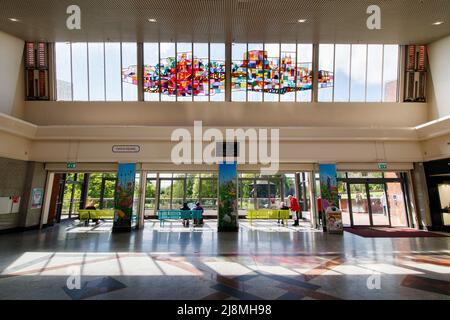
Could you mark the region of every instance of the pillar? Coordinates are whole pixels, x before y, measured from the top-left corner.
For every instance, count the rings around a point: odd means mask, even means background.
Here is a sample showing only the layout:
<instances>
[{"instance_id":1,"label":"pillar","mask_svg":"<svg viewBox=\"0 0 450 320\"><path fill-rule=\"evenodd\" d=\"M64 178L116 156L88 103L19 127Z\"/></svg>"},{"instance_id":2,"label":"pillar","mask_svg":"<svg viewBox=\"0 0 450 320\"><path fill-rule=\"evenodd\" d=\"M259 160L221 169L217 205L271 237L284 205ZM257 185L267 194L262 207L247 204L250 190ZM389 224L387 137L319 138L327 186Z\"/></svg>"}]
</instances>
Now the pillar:
<instances>
[{"instance_id":1,"label":"pillar","mask_svg":"<svg viewBox=\"0 0 450 320\"><path fill-rule=\"evenodd\" d=\"M238 231L238 200L237 189L238 185L237 178L237 166L236 162L230 163L219 163L219 176L218 199L218 231L221 232L227 231L236 232Z\"/></svg>"},{"instance_id":2,"label":"pillar","mask_svg":"<svg viewBox=\"0 0 450 320\"><path fill-rule=\"evenodd\" d=\"M136 174L136 163L119 163L118 169L116 186L114 200L114 215L113 232L122 231L131 231L131 229L135 228L137 223L137 212L133 205L134 203L135 180Z\"/></svg>"}]
</instances>

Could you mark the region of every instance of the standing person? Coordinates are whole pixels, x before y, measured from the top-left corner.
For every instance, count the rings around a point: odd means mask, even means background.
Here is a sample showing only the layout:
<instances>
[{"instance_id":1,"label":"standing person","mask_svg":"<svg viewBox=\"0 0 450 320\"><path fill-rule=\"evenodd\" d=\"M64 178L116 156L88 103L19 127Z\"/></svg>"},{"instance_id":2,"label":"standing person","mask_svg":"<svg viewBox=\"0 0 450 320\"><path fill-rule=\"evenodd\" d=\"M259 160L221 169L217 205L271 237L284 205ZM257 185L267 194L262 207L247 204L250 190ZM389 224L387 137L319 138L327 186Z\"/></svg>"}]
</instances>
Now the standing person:
<instances>
[{"instance_id":1,"label":"standing person","mask_svg":"<svg viewBox=\"0 0 450 320\"><path fill-rule=\"evenodd\" d=\"M204 210L201 206L200 202L198 201L197 201L194 208L192 209L195 210L201 210L202 216L202 218L198 221L194 220L194 225L198 225L203 226L203 214Z\"/></svg>"},{"instance_id":2,"label":"standing person","mask_svg":"<svg viewBox=\"0 0 450 320\"><path fill-rule=\"evenodd\" d=\"M296 197L295 197L291 195L290 194L288 198L290 202L290 207L291 211L295 212L295 220L293 226L299 226L299 214L300 208L299 203Z\"/></svg>"},{"instance_id":3,"label":"standing person","mask_svg":"<svg viewBox=\"0 0 450 320\"><path fill-rule=\"evenodd\" d=\"M187 202L184 202L182 208L181 206L180 210L185 211L189 211L191 210L188 205ZM189 227L189 219L183 219L183 226L185 227Z\"/></svg>"}]
</instances>

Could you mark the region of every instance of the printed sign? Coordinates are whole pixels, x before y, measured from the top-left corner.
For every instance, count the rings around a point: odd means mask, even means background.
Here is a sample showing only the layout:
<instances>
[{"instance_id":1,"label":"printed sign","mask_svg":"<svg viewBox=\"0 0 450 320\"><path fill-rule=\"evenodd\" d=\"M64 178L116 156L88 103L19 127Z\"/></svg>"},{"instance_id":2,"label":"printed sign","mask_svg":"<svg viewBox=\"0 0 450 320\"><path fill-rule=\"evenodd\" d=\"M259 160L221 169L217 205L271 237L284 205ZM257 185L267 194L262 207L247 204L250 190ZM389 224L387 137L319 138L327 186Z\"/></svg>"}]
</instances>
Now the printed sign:
<instances>
[{"instance_id":1,"label":"printed sign","mask_svg":"<svg viewBox=\"0 0 450 320\"><path fill-rule=\"evenodd\" d=\"M237 193L237 167L236 163L223 163L219 165L219 204L218 227L218 231L236 231L238 227Z\"/></svg>"},{"instance_id":2,"label":"printed sign","mask_svg":"<svg viewBox=\"0 0 450 320\"><path fill-rule=\"evenodd\" d=\"M381 170L387 170L388 166L387 167L387 163L378 163L378 168Z\"/></svg>"},{"instance_id":3,"label":"printed sign","mask_svg":"<svg viewBox=\"0 0 450 320\"><path fill-rule=\"evenodd\" d=\"M118 167L117 181L114 200L115 198L114 206L115 210L113 227L116 229L119 228L132 228L133 209L134 195L135 185L136 165L133 163L120 163Z\"/></svg>"},{"instance_id":4,"label":"printed sign","mask_svg":"<svg viewBox=\"0 0 450 320\"><path fill-rule=\"evenodd\" d=\"M68 162L67 165L67 169L75 169L77 165L75 162Z\"/></svg>"},{"instance_id":5,"label":"printed sign","mask_svg":"<svg viewBox=\"0 0 450 320\"><path fill-rule=\"evenodd\" d=\"M31 208L34 209L38 209L42 207L43 193L43 189L41 188L33 188L32 191Z\"/></svg>"},{"instance_id":6,"label":"printed sign","mask_svg":"<svg viewBox=\"0 0 450 320\"><path fill-rule=\"evenodd\" d=\"M138 145L114 145L112 148L112 152L115 153L139 153L140 151L140 146Z\"/></svg>"},{"instance_id":7,"label":"printed sign","mask_svg":"<svg viewBox=\"0 0 450 320\"><path fill-rule=\"evenodd\" d=\"M339 207L339 203L337 183L336 166L335 164L320 164L320 187L322 206L322 208L325 212L328 207L333 206Z\"/></svg>"},{"instance_id":8,"label":"printed sign","mask_svg":"<svg viewBox=\"0 0 450 320\"><path fill-rule=\"evenodd\" d=\"M339 234L343 233L342 213L338 208L334 207L329 207L326 212L326 218L327 232L330 233L335 233Z\"/></svg>"}]
</instances>

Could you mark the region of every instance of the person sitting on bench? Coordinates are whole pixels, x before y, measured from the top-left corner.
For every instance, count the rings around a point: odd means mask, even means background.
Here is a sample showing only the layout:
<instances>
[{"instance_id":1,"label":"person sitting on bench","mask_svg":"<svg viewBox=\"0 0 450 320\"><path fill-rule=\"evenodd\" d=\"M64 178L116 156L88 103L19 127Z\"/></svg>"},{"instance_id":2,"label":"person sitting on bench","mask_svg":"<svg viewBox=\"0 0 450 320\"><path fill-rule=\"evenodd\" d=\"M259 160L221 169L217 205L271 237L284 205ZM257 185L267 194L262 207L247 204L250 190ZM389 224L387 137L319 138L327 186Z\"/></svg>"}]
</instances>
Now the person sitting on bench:
<instances>
[{"instance_id":1,"label":"person sitting on bench","mask_svg":"<svg viewBox=\"0 0 450 320\"><path fill-rule=\"evenodd\" d=\"M291 209L287 206L286 206L285 202L281 202L280 205L279 210L288 210ZM280 221L282 219L278 218L278 222L276 223L280 224ZM281 221L282 223L283 226L284 224L284 220Z\"/></svg>"},{"instance_id":2,"label":"person sitting on bench","mask_svg":"<svg viewBox=\"0 0 450 320\"><path fill-rule=\"evenodd\" d=\"M85 210L96 210L96 208L93 201L90 201L86 207L85 206ZM96 223L97 226L100 223L98 218L94 219L91 220Z\"/></svg>"},{"instance_id":3,"label":"person sitting on bench","mask_svg":"<svg viewBox=\"0 0 450 320\"><path fill-rule=\"evenodd\" d=\"M204 211L204 210L201 206L200 202L198 201L197 201L194 208L192 209L195 210L201 210L202 216ZM203 217L199 219L201 220L199 221L196 220L198 219L194 219L194 225L199 226L203 226Z\"/></svg>"},{"instance_id":4,"label":"person sitting on bench","mask_svg":"<svg viewBox=\"0 0 450 320\"><path fill-rule=\"evenodd\" d=\"M179 209L185 211L190 211L191 209L189 207L187 202L184 202L182 207ZM185 227L189 227L189 219L183 219L183 226Z\"/></svg>"}]
</instances>

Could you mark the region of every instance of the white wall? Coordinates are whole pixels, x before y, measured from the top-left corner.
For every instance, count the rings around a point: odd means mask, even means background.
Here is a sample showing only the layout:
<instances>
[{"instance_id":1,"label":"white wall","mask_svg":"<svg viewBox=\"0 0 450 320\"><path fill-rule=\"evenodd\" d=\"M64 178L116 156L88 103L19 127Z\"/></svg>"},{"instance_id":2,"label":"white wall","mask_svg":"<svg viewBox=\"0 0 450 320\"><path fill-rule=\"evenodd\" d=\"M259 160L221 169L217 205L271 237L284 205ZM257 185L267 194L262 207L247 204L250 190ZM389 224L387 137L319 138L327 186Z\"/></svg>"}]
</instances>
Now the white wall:
<instances>
[{"instance_id":1,"label":"white wall","mask_svg":"<svg viewBox=\"0 0 450 320\"><path fill-rule=\"evenodd\" d=\"M427 122L427 104L419 103L293 103L211 102L108 102L70 102L26 101L25 120L37 125L129 125L162 126L192 126L194 120L203 120L205 126L213 126L242 127L250 126L263 127L317 127L412 127Z\"/></svg>"},{"instance_id":2,"label":"white wall","mask_svg":"<svg viewBox=\"0 0 450 320\"><path fill-rule=\"evenodd\" d=\"M450 36L449 36L433 43L428 46L429 71L428 76L428 96L429 106L428 119L429 121L441 118L450 115L450 40Z\"/></svg>"},{"instance_id":3,"label":"white wall","mask_svg":"<svg viewBox=\"0 0 450 320\"><path fill-rule=\"evenodd\" d=\"M9 115L23 119L24 113L25 88L23 55L24 49L24 41L0 31L0 112Z\"/></svg>"}]
</instances>

